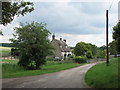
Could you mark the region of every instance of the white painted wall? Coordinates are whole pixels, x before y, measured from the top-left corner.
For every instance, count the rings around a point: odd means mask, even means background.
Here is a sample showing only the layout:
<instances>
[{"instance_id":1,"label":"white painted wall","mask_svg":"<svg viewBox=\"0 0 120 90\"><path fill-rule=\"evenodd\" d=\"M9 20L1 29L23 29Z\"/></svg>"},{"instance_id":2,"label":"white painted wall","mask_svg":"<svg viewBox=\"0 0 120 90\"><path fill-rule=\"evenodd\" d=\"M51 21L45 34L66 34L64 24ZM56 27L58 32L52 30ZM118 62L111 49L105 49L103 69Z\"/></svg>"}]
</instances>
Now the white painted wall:
<instances>
[{"instance_id":1,"label":"white painted wall","mask_svg":"<svg viewBox=\"0 0 120 90\"><path fill-rule=\"evenodd\" d=\"M62 59L64 59L64 54L66 54L66 58L68 58L68 54L71 54L72 56L72 52L61 52Z\"/></svg>"}]
</instances>

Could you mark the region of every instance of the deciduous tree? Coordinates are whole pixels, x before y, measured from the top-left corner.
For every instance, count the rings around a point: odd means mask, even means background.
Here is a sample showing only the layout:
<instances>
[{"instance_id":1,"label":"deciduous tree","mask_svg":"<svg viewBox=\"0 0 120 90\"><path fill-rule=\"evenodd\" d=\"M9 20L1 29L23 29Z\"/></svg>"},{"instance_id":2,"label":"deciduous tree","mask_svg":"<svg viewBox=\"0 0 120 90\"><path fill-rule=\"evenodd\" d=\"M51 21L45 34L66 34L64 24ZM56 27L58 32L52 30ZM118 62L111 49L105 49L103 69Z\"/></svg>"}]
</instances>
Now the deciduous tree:
<instances>
[{"instance_id":1,"label":"deciduous tree","mask_svg":"<svg viewBox=\"0 0 120 90\"><path fill-rule=\"evenodd\" d=\"M117 44L116 43L117 47L117 51L120 55L120 22L118 22L118 23L115 27L114 25L113 32L113 39L116 40Z\"/></svg>"},{"instance_id":2,"label":"deciduous tree","mask_svg":"<svg viewBox=\"0 0 120 90\"><path fill-rule=\"evenodd\" d=\"M90 45L86 43L82 42L78 42L80 43L77 43L74 49L74 52L76 56L86 55L85 54L85 52L88 52L86 51L90 49Z\"/></svg>"},{"instance_id":3,"label":"deciduous tree","mask_svg":"<svg viewBox=\"0 0 120 90\"><path fill-rule=\"evenodd\" d=\"M117 53L118 49L117 51L117 43L115 39L114 41L110 42L109 45L109 51L111 55L117 55L118 51Z\"/></svg>"},{"instance_id":4,"label":"deciduous tree","mask_svg":"<svg viewBox=\"0 0 120 90\"><path fill-rule=\"evenodd\" d=\"M19 16L22 15L23 16L29 12L29 13L33 11L34 10L33 3L29 2L24 2L23 0L20 2L2 2L2 19L1 23L4 25L6 25L11 22L13 21L15 16Z\"/></svg>"},{"instance_id":5,"label":"deciduous tree","mask_svg":"<svg viewBox=\"0 0 120 90\"><path fill-rule=\"evenodd\" d=\"M89 59L93 58L93 55L91 51L89 49L86 54L87 58Z\"/></svg>"},{"instance_id":6,"label":"deciduous tree","mask_svg":"<svg viewBox=\"0 0 120 90\"><path fill-rule=\"evenodd\" d=\"M14 29L16 33L12 35L15 37L10 40L16 45L16 46L20 51L19 59L20 57L19 65L25 67L29 69L40 69L40 66L46 63L45 59L46 57L53 48L48 38L48 37L50 34L51 33L47 30L46 25L46 24L34 22L30 23L32 24L26 23L25 25L21 23L19 27L14 28Z\"/></svg>"}]
</instances>

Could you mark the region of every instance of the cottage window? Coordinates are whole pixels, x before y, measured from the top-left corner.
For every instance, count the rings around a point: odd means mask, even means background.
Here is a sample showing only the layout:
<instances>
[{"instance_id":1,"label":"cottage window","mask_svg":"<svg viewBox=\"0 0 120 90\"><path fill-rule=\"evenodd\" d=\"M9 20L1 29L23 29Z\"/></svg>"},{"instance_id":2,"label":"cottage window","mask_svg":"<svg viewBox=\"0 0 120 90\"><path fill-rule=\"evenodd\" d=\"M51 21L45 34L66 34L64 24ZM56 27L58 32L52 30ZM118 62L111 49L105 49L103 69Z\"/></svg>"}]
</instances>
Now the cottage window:
<instances>
[{"instance_id":1,"label":"cottage window","mask_svg":"<svg viewBox=\"0 0 120 90\"><path fill-rule=\"evenodd\" d=\"M66 46L65 46L66 48L68 47Z\"/></svg>"},{"instance_id":2,"label":"cottage window","mask_svg":"<svg viewBox=\"0 0 120 90\"><path fill-rule=\"evenodd\" d=\"M68 57L72 55L70 54L68 54Z\"/></svg>"},{"instance_id":3,"label":"cottage window","mask_svg":"<svg viewBox=\"0 0 120 90\"><path fill-rule=\"evenodd\" d=\"M62 48L62 45L60 45L60 48Z\"/></svg>"}]
</instances>

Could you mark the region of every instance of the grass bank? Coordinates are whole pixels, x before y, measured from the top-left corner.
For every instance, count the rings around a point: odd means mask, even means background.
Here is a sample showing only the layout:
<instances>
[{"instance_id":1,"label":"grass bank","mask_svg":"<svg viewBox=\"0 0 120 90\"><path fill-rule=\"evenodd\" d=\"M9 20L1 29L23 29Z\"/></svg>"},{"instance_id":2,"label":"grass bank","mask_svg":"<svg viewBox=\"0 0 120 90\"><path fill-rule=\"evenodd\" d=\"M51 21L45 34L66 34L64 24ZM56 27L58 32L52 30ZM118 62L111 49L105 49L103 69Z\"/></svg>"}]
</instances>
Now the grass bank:
<instances>
[{"instance_id":1,"label":"grass bank","mask_svg":"<svg viewBox=\"0 0 120 90\"><path fill-rule=\"evenodd\" d=\"M90 87L95 88L118 88L118 60L120 60L120 58L114 58L110 60L109 65L110 66L106 66L106 63L101 63L94 66L90 69L88 71L85 76L85 81Z\"/></svg>"},{"instance_id":2,"label":"grass bank","mask_svg":"<svg viewBox=\"0 0 120 90\"><path fill-rule=\"evenodd\" d=\"M84 64L78 64L71 62L58 62L48 61L47 64L43 65L41 68L41 70L26 70L23 68L18 66L17 63L19 61L11 60L0 60L6 63L1 63L0 64L2 64L2 78L8 78L19 77L28 76L39 75L48 73L57 72L63 70L68 69L82 65Z\"/></svg>"}]
</instances>

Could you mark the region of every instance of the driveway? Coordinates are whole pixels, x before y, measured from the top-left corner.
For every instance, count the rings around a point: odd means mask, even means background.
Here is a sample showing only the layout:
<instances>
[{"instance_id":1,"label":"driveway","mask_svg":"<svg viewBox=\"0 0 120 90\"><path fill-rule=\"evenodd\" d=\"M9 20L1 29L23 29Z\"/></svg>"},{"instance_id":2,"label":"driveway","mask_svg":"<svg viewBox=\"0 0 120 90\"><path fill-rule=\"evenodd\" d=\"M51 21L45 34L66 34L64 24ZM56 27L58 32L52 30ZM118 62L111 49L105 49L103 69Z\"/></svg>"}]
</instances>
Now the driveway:
<instances>
[{"instance_id":1,"label":"driveway","mask_svg":"<svg viewBox=\"0 0 120 90\"><path fill-rule=\"evenodd\" d=\"M61 71L59 72L47 74L34 76L23 77L17 78L6 79L2 79L2 84L3 88L90 88L85 84L84 79L85 74L88 70L89 69L94 65L98 63L90 63L92 64L87 64L74 68L66 70Z\"/></svg>"}]
</instances>

